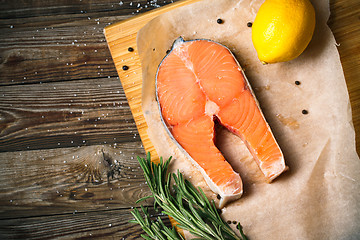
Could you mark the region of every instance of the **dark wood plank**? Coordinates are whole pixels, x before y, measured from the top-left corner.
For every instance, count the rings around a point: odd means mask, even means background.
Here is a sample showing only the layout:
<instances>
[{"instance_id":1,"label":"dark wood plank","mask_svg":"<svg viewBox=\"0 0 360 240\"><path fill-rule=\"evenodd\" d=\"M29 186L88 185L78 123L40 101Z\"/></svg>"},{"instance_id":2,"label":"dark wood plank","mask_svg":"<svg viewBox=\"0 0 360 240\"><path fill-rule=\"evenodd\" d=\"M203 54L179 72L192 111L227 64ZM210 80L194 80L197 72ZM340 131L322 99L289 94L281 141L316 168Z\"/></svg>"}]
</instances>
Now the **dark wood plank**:
<instances>
[{"instance_id":1,"label":"dark wood plank","mask_svg":"<svg viewBox=\"0 0 360 240\"><path fill-rule=\"evenodd\" d=\"M150 194L144 178L142 170L135 156L146 156L140 142L113 145L99 145L76 148L69 148L0 153L0 163L1 167L0 178L0 219L10 219L28 216L37 216L68 213L74 213L84 211L104 210L118 208L129 208L136 205L135 202L140 198ZM150 199L142 204L151 204Z\"/></svg>"},{"instance_id":2,"label":"dark wood plank","mask_svg":"<svg viewBox=\"0 0 360 240\"><path fill-rule=\"evenodd\" d=\"M152 1L133 1L123 1L121 6L118 1L50 1L40 0L21 3L19 8L17 1L4 1L0 13L0 29L1 33L0 38L0 85L20 84L93 78L113 76L117 76L116 70L112 61L110 53L107 47L103 33L104 27L112 23L120 21L140 13L153 9L159 4ZM161 1L161 6L169 2Z\"/></svg>"},{"instance_id":3,"label":"dark wood plank","mask_svg":"<svg viewBox=\"0 0 360 240\"><path fill-rule=\"evenodd\" d=\"M65 0L52 0L22 1L20 5L17 1L8 0L4 0L1 2L0 19L23 18L39 16L53 16L67 14L78 14L101 13L106 12L106 14L115 14L111 12L117 11L116 15L123 15L134 14L156 8L174 1L171 0L152 1L144 0L139 0L135 1L131 0L100 0L96 1L88 0L71 1Z\"/></svg>"},{"instance_id":4,"label":"dark wood plank","mask_svg":"<svg viewBox=\"0 0 360 240\"><path fill-rule=\"evenodd\" d=\"M103 28L109 23L107 18L105 22L86 16L79 17L68 15L61 16L52 16L41 18L21 19L17 21L23 21L11 28L11 20L6 28L0 28L2 32L0 36L0 77L2 80L0 85L5 85L29 83L35 83L67 80L117 76L110 54L107 48L103 34ZM127 17L121 16L115 20L119 21Z\"/></svg>"},{"instance_id":5,"label":"dark wood plank","mask_svg":"<svg viewBox=\"0 0 360 240\"><path fill-rule=\"evenodd\" d=\"M131 213L131 209L114 209L114 210L95 212L79 212L72 214L65 214L50 216L42 216L27 218L21 218L5 220L0 220L0 239L52 239L56 238L67 239L124 239L128 240L135 239L141 239L140 234L144 233L138 224L129 223L129 220L133 219ZM160 216L163 221L166 225L170 226L170 222L167 216ZM155 219L158 215L152 208L149 208L149 213L153 214Z\"/></svg>"},{"instance_id":6,"label":"dark wood plank","mask_svg":"<svg viewBox=\"0 0 360 240\"><path fill-rule=\"evenodd\" d=\"M357 0L341 1L330 0L331 15L328 24L332 30L336 39L344 73L350 97L352 110L354 127L356 132L357 151L360 155L360 87L359 81L360 77L360 19L359 15L360 5L360 1Z\"/></svg>"},{"instance_id":7,"label":"dark wood plank","mask_svg":"<svg viewBox=\"0 0 360 240\"><path fill-rule=\"evenodd\" d=\"M60 238L139 239L141 231L140 227L127 223L131 217L129 207L134 205L137 198L147 195L148 191L138 165L133 157L144 154L124 95L109 53L102 32L104 26L124 19L147 10L133 7L138 2L144 7L145 1L136 1L130 7L130 1L123 1L124 5L120 6L118 1L68 1L64 0L56 1L13 1L7 0L1 2L0 17L0 86L22 84L22 86L0 87L0 151L42 149L38 150L0 153L0 180L0 239L39 239ZM358 15L359 4L358 0L342 1L330 0L332 13L329 24L340 46L338 46L353 108L353 115L359 116L359 48L360 25ZM360 129L360 119L354 118L355 129ZM108 173L114 171L114 178L107 179ZM356 139L359 144L360 138L358 132ZM93 146L76 147L83 144ZM107 142L105 147L98 145ZM45 82L69 81L56 83ZM101 157L103 150L106 157ZM109 163L116 163L110 168ZM100 150L101 154L94 155Z\"/></svg>"},{"instance_id":8,"label":"dark wood plank","mask_svg":"<svg viewBox=\"0 0 360 240\"><path fill-rule=\"evenodd\" d=\"M22 85L4 86L0 88L0 152L8 151L66 147L85 145L139 141L138 133L119 79L115 78L94 79L77 81Z\"/></svg>"}]
</instances>

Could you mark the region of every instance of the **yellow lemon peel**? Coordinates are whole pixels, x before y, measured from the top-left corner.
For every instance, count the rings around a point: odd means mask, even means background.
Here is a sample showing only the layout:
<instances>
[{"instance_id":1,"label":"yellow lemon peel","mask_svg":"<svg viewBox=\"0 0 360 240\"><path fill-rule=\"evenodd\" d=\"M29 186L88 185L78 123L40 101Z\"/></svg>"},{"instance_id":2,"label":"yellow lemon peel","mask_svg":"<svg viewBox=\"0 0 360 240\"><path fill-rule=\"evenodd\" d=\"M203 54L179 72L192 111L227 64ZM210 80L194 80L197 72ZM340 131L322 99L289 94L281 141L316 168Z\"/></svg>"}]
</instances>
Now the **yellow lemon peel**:
<instances>
[{"instance_id":1,"label":"yellow lemon peel","mask_svg":"<svg viewBox=\"0 0 360 240\"><path fill-rule=\"evenodd\" d=\"M257 52L259 60L263 63L272 63L289 61L299 56L307 47L313 35L315 27L315 12L310 0L266 0L261 6L257 14L254 22L252 26L252 38L253 44Z\"/></svg>"}]
</instances>

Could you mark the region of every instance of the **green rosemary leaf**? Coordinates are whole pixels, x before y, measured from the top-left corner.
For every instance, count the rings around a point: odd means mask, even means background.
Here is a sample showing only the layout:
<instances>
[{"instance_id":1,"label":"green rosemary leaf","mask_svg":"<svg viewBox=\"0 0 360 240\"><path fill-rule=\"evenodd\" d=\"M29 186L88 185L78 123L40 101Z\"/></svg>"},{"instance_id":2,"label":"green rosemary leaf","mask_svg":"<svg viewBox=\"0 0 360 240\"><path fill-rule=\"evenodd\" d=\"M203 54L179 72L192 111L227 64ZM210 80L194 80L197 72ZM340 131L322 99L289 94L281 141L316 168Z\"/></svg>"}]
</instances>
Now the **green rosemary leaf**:
<instances>
[{"instance_id":1,"label":"green rosemary leaf","mask_svg":"<svg viewBox=\"0 0 360 240\"><path fill-rule=\"evenodd\" d=\"M141 226L145 233L146 233L151 236L152 234L151 229L150 229L148 224L145 222L147 221L142 218L140 213L136 207L133 212L131 212L135 219L136 223L137 223Z\"/></svg>"},{"instance_id":2,"label":"green rosemary leaf","mask_svg":"<svg viewBox=\"0 0 360 240\"><path fill-rule=\"evenodd\" d=\"M144 173L145 178L153 195L142 198L137 202L153 197L155 210L161 210L163 214L169 215L178 223L177 227L190 232L198 239L235 240L247 240L239 224L239 230L241 237L237 236L230 227L220 216L213 200L209 201L201 188L197 189L179 172L171 174L167 174L171 158L165 161L161 157L159 165L151 162L151 157L148 152L146 159L138 157L137 158ZM156 222L150 218L146 208L141 207L144 217L140 213L136 207L132 213L135 219L131 221L140 224L147 235L145 239L174 240L184 240L183 236L176 231L174 227L170 228L165 225L159 217Z\"/></svg>"},{"instance_id":3,"label":"green rosemary leaf","mask_svg":"<svg viewBox=\"0 0 360 240\"><path fill-rule=\"evenodd\" d=\"M152 195L148 195L150 196L146 196L141 198L136 201L136 205L137 204L145 200L153 197Z\"/></svg>"},{"instance_id":4,"label":"green rosemary leaf","mask_svg":"<svg viewBox=\"0 0 360 240\"><path fill-rule=\"evenodd\" d=\"M153 240L153 238L151 238L144 234L141 234L140 236L145 239L148 240Z\"/></svg>"},{"instance_id":5,"label":"green rosemary leaf","mask_svg":"<svg viewBox=\"0 0 360 240\"><path fill-rule=\"evenodd\" d=\"M166 225L162 222L161 218L158 218L158 222L161 224L162 228L162 233L169 239L184 239L181 234L180 235L173 226L171 229L165 226Z\"/></svg>"},{"instance_id":6,"label":"green rosemary leaf","mask_svg":"<svg viewBox=\"0 0 360 240\"><path fill-rule=\"evenodd\" d=\"M201 206L205 206L206 205L206 201L204 201L208 199L206 197L204 198L200 195L196 188L187 180L185 180L185 189L187 189L187 192L188 190L190 196L191 196L195 199L197 203L201 204Z\"/></svg>"},{"instance_id":7,"label":"green rosemary leaf","mask_svg":"<svg viewBox=\"0 0 360 240\"><path fill-rule=\"evenodd\" d=\"M238 232L240 232L241 236L243 239L244 240L248 240L248 239L244 233L243 232L242 227L240 223L239 222L236 228L240 231Z\"/></svg>"},{"instance_id":8,"label":"green rosemary leaf","mask_svg":"<svg viewBox=\"0 0 360 240\"><path fill-rule=\"evenodd\" d=\"M144 217L142 217L140 212L136 207L132 213L135 219L136 220L131 220L128 222L137 223L143 228L143 229L146 234L142 234L141 236L145 239L169 240L183 240L183 238L176 231L171 228L166 227L159 217L157 222L151 220L148 213L147 208L141 207ZM167 234L170 233L172 234Z\"/></svg>"}]
</instances>

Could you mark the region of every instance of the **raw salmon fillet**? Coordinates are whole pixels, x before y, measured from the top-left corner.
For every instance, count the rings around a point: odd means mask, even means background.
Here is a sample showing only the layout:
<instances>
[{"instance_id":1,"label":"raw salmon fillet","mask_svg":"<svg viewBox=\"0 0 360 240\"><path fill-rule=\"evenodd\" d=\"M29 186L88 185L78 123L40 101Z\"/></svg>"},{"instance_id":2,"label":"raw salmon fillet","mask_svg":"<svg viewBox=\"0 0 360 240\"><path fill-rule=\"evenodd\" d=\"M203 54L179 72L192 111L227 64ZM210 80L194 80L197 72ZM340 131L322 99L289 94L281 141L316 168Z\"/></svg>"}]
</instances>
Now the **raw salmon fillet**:
<instances>
[{"instance_id":1,"label":"raw salmon fillet","mask_svg":"<svg viewBox=\"0 0 360 240\"><path fill-rule=\"evenodd\" d=\"M214 120L216 119L224 126L243 140L269 183L284 171L286 167L283 155L260 109L256 99L240 66L230 51L222 45L209 40L199 40L185 41L180 37L175 42L171 51L163 60L159 66L156 78L156 94L163 121L171 135L201 172L212 191L220 195L220 207L224 206L227 202L241 197L243 190L241 178L232 168L215 145L215 135Z\"/></svg>"}]
</instances>

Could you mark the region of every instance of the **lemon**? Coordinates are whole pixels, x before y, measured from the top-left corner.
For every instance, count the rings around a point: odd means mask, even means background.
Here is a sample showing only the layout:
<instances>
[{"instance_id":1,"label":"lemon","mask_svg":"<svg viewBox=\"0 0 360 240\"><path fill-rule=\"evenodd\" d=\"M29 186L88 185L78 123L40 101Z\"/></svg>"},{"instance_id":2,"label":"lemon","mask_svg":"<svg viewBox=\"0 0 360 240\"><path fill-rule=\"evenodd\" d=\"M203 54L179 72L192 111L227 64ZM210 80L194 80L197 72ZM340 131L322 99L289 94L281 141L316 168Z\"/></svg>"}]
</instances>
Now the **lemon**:
<instances>
[{"instance_id":1,"label":"lemon","mask_svg":"<svg viewBox=\"0 0 360 240\"><path fill-rule=\"evenodd\" d=\"M252 38L253 44L257 52L259 60L264 63L272 63L288 61L298 57L306 48L312 38L315 26L315 12L313 7L309 0L266 0L260 7L253 24L252 29Z\"/></svg>"}]
</instances>

